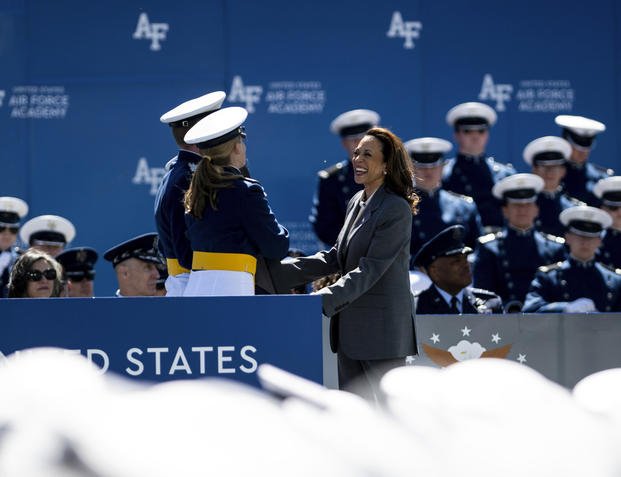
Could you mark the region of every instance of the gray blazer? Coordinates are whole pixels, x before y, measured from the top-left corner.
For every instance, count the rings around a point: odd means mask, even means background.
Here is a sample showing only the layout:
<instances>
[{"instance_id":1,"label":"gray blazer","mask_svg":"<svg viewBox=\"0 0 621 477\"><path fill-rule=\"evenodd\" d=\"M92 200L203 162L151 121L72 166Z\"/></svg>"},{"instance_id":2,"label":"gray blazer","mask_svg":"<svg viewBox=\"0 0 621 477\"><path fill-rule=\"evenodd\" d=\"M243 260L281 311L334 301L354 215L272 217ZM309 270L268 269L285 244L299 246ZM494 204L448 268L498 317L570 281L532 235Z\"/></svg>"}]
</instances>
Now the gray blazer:
<instances>
[{"instance_id":1,"label":"gray blazer","mask_svg":"<svg viewBox=\"0 0 621 477\"><path fill-rule=\"evenodd\" d=\"M356 194L348 204L345 224L339 234L336 245L330 251L322 251L312 256L299 258L282 264L278 271L279 279L283 279L289 288L338 272L343 276L335 283L319 291L322 301L324 313L332 318L331 327L331 343L333 351L342 352L351 359L364 360L398 358L416 353L413 319L414 311L409 282L409 253L412 218L412 212L407 202L382 186L375 193L356 225L346 234L356 215L363 190Z\"/></svg>"}]
</instances>

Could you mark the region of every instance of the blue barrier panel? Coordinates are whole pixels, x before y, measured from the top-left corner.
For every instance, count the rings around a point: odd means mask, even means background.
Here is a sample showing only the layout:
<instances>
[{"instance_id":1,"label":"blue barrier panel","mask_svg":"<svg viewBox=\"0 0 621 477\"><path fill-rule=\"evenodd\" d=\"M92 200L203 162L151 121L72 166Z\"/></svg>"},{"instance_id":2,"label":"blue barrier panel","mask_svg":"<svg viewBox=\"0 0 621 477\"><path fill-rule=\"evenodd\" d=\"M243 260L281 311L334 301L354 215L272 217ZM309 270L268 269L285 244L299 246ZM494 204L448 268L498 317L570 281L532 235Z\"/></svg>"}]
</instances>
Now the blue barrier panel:
<instances>
[{"instance_id":1,"label":"blue barrier panel","mask_svg":"<svg viewBox=\"0 0 621 477\"><path fill-rule=\"evenodd\" d=\"M54 346L79 351L99 366L130 378L152 381L201 378L207 376L219 376L257 385L256 368L260 363L269 363L322 384L322 329L321 302L319 296L283 296L184 298L113 298L36 300L32 299L0 300L0 350L5 356L15 351L40 346Z\"/></svg>"}]
</instances>

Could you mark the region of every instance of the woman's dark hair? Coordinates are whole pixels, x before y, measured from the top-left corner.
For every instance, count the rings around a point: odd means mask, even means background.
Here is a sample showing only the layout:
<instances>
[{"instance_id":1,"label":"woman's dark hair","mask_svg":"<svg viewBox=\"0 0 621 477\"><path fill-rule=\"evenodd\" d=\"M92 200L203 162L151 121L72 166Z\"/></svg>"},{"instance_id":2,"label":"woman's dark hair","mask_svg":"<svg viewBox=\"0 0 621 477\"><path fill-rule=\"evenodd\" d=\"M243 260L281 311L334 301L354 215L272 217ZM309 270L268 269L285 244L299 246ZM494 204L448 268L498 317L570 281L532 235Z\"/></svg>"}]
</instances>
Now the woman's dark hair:
<instances>
[{"instance_id":1,"label":"woman's dark hair","mask_svg":"<svg viewBox=\"0 0 621 477\"><path fill-rule=\"evenodd\" d=\"M54 280L51 297L59 297L62 291L63 285L61 278L62 276L62 267L52 256L42 251L35 249L29 249L21 255L14 264L11 271L9 284L8 295L9 298L27 298L27 286L28 282L27 275L33 269L33 265L40 260L44 260L48 263L50 267L56 270L56 277Z\"/></svg>"},{"instance_id":2,"label":"woman's dark hair","mask_svg":"<svg viewBox=\"0 0 621 477\"><path fill-rule=\"evenodd\" d=\"M380 141L382 147L382 151L386 165L386 172L385 183L388 189L405 199L409 204L413 214L417 213L417 206L420 200L414 190L414 175L411 160L401 140L392 132L384 128L375 127L370 129L366 133L367 136L371 136Z\"/></svg>"},{"instance_id":3,"label":"woman's dark hair","mask_svg":"<svg viewBox=\"0 0 621 477\"><path fill-rule=\"evenodd\" d=\"M189 189L186 192L184 198L184 205L186 212L199 219L202 218L204 210L208 200L212 209L217 210L217 191L223 188L230 187L233 181L244 176L224 172L223 167L230 164L230 156L236 144L241 141L241 137L237 137L220 145L208 149L200 150L203 158L199 163L192 177Z\"/></svg>"}]
</instances>

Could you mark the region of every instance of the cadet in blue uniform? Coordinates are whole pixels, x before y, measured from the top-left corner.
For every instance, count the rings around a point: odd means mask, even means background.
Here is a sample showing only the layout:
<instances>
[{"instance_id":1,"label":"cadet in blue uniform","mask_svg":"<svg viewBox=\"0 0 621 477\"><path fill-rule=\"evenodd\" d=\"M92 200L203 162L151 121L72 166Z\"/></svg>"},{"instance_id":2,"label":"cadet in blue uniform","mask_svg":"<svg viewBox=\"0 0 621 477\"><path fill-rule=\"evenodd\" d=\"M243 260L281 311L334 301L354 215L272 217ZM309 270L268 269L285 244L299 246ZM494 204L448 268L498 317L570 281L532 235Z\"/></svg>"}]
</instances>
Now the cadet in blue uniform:
<instances>
[{"instance_id":1,"label":"cadet in blue uniform","mask_svg":"<svg viewBox=\"0 0 621 477\"><path fill-rule=\"evenodd\" d=\"M560 115L555 118L555 123L563 128L562 135L571 144L572 150L571 156L568 162L567 173L563 181L564 190L570 196L592 206L598 206L599 202L593 193L593 188L596 182L614 174L613 170L602 167L589 162L589 157L597 135L605 131L606 127L601 122L580 116Z\"/></svg>"},{"instance_id":2,"label":"cadet in blue uniform","mask_svg":"<svg viewBox=\"0 0 621 477\"><path fill-rule=\"evenodd\" d=\"M543 189L543 179L533 174L517 174L504 179L494 186L493 193L503 204L502 210L507 222L506 226L498 232L484 236L479 239L480 244L475 256L473 267L474 282L475 286L491 290L499 294L505 304L505 312L520 312L524 299L538 267L564 259L565 255L564 240L559 237L545 235L534 229L534 222L538 212L536 202L538 193Z\"/></svg>"},{"instance_id":3,"label":"cadet in blue uniform","mask_svg":"<svg viewBox=\"0 0 621 477\"><path fill-rule=\"evenodd\" d=\"M473 288L469 286L472 280L471 272L467 257L473 250L464 243L465 235L464 226L455 225L445 229L423 245L414 259L415 265L425 270L433 284L416 296L416 314L454 314L503 313L501 297L487 290Z\"/></svg>"},{"instance_id":4,"label":"cadet in blue uniform","mask_svg":"<svg viewBox=\"0 0 621 477\"><path fill-rule=\"evenodd\" d=\"M535 222L536 229L544 233L559 236L564 234L565 228L561 223L559 217L560 213L567 208L579 205L585 205L584 203L567 195L563 190L561 182L566 173L567 163L571 154L571 145L565 140L559 137L551 136L546 136L531 141L523 151L523 157L526 163L532 167L532 173L537 175L544 180L544 189L538 194L537 203L539 214Z\"/></svg>"},{"instance_id":5,"label":"cadet in blue uniform","mask_svg":"<svg viewBox=\"0 0 621 477\"><path fill-rule=\"evenodd\" d=\"M162 261L158 248L158 233L148 233L130 239L111 248L104 253L104 259L111 262L116 273L119 286L115 296L121 297L142 296L156 296L156 284L159 277L158 266Z\"/></svg>"},{"instance_id":6,"label":"cadet in blue uniform","mask_svg":"<svg viewBox=\"0 0 621 477\"><path fill-rule=\"evenodd\" d=\"M11 268L17 259L18 255L18 250L16 246L17 235L20 227L20 221L28 212L28 205L23 200L13 197L0 197L0 298L4 298L8 296L8 286Z\"/></svg>"},{"instance_id":7,"label":"cadet in blue uniform","mask_svg":"<svg viewBox=\"0 0 621 477\"><path fill-rule=\"evenodd\" d=\"M67 297L94 297L95 264L99 256L93 248L87 247L80 247L65 250L55 258L63 268L63 279L65 283Z\"/></svg>"},{"instance_id":8,"label":"cadet in blue uniform","mask_svg":"<svg viewBox=\"0 0 621 477\"><path fill-rule=\"evenodd\" d=\"M74 225L66 218L54 215L41 215L33 218L27 221L20 229L20 237L24 243L29 245L30 248L34 248L45 252L55 257L63 251L67 244L75 238L76 232Z\"/></svg>"},{"instance_id":9,"label":"cadet in blue uniform","mask_svg":"<svg viewBox=\"0 0 621 477\"><path fill-rule=\"evenodd\" d=\"M462 225L465 231L464 240L469 247L474 248L477 242L477 238L483 234L480 216L472 198L441 189L442 170L445 160L444 156L452 147L450 142L439 138L427 137L410 140L404 144L412 160L415 177L415 190L420 199L418 206L418 212L413 218L411 245L410 250L412 258L416 255L422 245L447 227L453 225Z\"/></svg>"},{"instance_id":10,"label":"cadet in blue uniform","mask_svg":"<svg viewBox=\"0 0 621 477\"><path fill-rule=\"evenodd\" d=\"M319 179L316 193L313 201L313 205L309 219L318 238L329 247L334 245L345 220L346 208L349 201L362 187L355 182L351 160L354 149L367 130L379 124L380 116L374 111L363 109L356 109L342 114L333 120L330 127L331 131L341 137L341 143L347 154L347 159L319 172Z\"/></svg>"},{"instance_id":11,"label":"cadet in blue uniform","mask_svg":"<svg viewBox=\"0 0 621 477\"><path fill-rule=\"evenodd\" d=\"M591 312L621 312L621 274L617 271L608 268L595 260L595 254L602 241L601 236L604 229L611 225L611 218L607 213L599 209L587 206L577 206L561 212L561 222L568 228L565 237L570 250L569 258L562 262L540 268L531 284L523 310L525 312L580 313Z\"/></svg>"},{"instance_id":12,"label":"cadet in blue uniform","mask_svg":"<svg viewBox=\"0 0 621 477\"><path fill-rule=\"evenodd\" d=\"M601 209L608 213L612 220L611 226L605 231L602 244L597 253L597 260L607 266L614 268L621 268L621 176L613 176L599 181L594 188L594 194L601 202Z\"/></svg>"},{"instance_id":13,"label":"cadet in blue uniform","mask_svg":"<svg viewBox=\"0 0 621 477\"><path fill-rule=\"evenodd\" d=\"M278 223L268 204L265 192L257 181L243 176L240 170L246 163L245 134L243 124L247 117L247 110L239 107L229 107L215 112L200 121L187 133L184 139L187 144L197 144L203 157L199 163L185 197L187 231L193 252L192 271L183 296L228 295L253 295L255 291L255 272L258 258L280 260L286 256L289 248L289 235L287 230Z\"/></svg>"},{"instance_id":14,"label":"cadet in blue uniform","mask_svg":"<svg viewBox=\"0 0 621 477\"><path fill-rule=\"evenodd\" d=\"M497 117L495 111L487 105L475 102L468 102L456 106L449 111L446 118L448 124L454 128L454 137L458 147L458 153L456 157L447 161L443 173L443 188L447 190L472 197L477 206L484 227L499 228L503 226L503 219L499 203L493 196L491 191L493 186L502 179L516 172L512 165L499 163L492 157L486 155L486 148L489 138L489 129L496 121Z\"/></svg>"},{"instance_id":15,"label":"cadet in blue uniform","mask_svg":"<svg viewBox=\"0 0 621 477\"><path fill-rule=\"evenodd\" d=\"M185 102L161 116L160 121L170 126L174 138L179 148L178 155L173 160L169 170L164 177L155 199L155 218L156 226L159 236L159 246L166 260L168 275L165 284L167 296L182 296L190 272L192 257L192 253L189 241L186 236L186 228L184 214L183 197L190 184L192 173L201 158L198 146L185 143L183 139L185 135L198 121L212 112L220 108L226 96L225 92L217 91Z\"/></svg>"}]
</instances>

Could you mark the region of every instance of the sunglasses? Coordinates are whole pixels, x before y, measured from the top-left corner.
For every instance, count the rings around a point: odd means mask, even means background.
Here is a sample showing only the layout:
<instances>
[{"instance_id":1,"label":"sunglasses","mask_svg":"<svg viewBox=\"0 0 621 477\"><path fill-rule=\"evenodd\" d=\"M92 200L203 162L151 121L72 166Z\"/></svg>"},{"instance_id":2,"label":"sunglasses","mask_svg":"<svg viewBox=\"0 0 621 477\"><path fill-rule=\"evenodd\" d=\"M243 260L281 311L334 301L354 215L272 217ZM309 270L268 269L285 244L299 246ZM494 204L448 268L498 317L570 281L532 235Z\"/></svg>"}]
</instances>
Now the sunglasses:
<instances>
[{"instance_id":1,"label":"sunglasses","mask_svg":"<svg viewBox=\"0 0 621 477\"><path fill-rule=\"evenodd\" d=\"M17 226L0 226L0 233L5 232L3 231L8 231L12 234L15 235L18 233L19 227Z\"/></svg>"},{"instance_id":2,"label":"sunglasses","mask_svg":"<svg viewBox=\"0 0 621 477\"><path fill-rule=\"evenodd\" d=\"M71 282L75 282L76 283L81 282L84 280L93 281L95 277L95 271L91 270L92 271L77 272L73 272L69 275L67 277Z\"/></svg>"},{"instance_id":3,"label":"sunglasses","mask_svg":"<svg viewBox=\"0 0 621 477\"><path fill-rule=\"evenodd\" d=\"M28 272L26 275L27 280L35 282L41 281L44 276L48 280L54 280L58 277L55 269L51 268L52 269L47 269L43 271L35 270Z\"/></svg>"}]
</instances>

